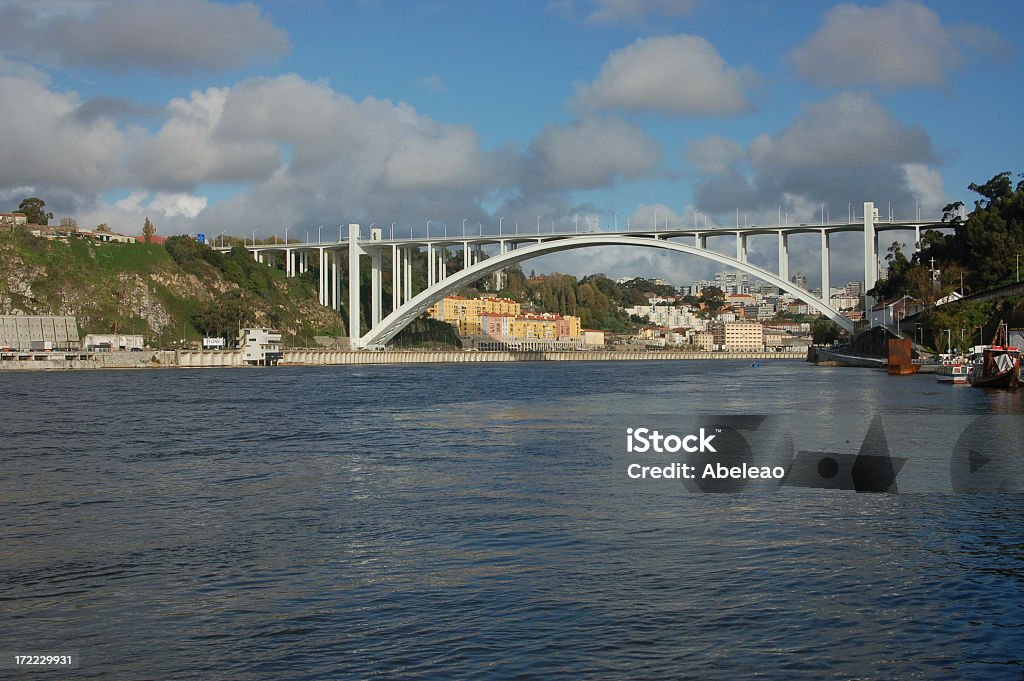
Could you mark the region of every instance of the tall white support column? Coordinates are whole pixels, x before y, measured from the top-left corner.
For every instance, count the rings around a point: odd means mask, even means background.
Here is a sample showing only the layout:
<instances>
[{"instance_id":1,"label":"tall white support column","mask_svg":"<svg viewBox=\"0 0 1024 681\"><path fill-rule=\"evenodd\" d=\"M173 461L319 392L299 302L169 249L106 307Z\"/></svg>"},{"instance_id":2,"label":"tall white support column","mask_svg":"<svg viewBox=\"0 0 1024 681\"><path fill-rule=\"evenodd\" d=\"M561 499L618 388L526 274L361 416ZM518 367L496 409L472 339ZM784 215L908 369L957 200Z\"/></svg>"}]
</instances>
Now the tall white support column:
<instances>
[{"instance_id":1,"label":"tall white support column","mask_svg":"<svg viewBox=\"0 0 1024 681\"><path fill-rule=\"evenodd\" d=\"M331 308L340 312L340 298L341 288L340 284L341 270L340 264L341 260L341 252L336 250L331 253L332 261Z\"/></svg>"},{"instance_id":2,"label":"tall white support column","mask_svg":"<svg viewBox=\"0 0 1024 681\"><path fill-rule=\"evenodd\" d=\"M464 265L463 269L468 269L471 265L471 258L469 242L463 242L463 255Z\"/></svg>"},{"instance_id":3,"label":"tall white support column","mask_svg":"<svg viewBox=\"0 0 1024 681\"><path fill-rule=\"evenodd\" d=\"M441 246L441 278L442 280L447 278L447 267L446 248Z\"/></svg>"},{"instance_id":4,"label":"tall white support column","mask_svg":"<svg viewBox=\"0 0 1024 681\"><path fill-rule=\"evenodd\" d=\"M396 245L392 245L392 311L396 310L401 304L401 298L400 294L401 290L400 282L401 260L401 252Z\"/></svg>"},{"instance_id":5,"label":"tall white support column","mask_svg":"<svg viewBox=\"0 0 1024 681\"><path fill-rule=\"evenodd\" d=\"M293 253L292 249L285 249L285 267L286 277L294 277Z\"/></svg>"},{"instance_id":6,"label":"tall white support column","mask_svg":"<svg viewBox=\"0 0 1024 681\"><path fill-rule=\"evenodd\" d=\"M782 231L778 231L778 263L779 277L785 281L789 281L788 268L788 234Z\"/></svg>"},{"instance_id":7,"label":"tall white support column","mask_svg":"<svg viewBox=\"0 0 1024 681\"><path fill-rule=\"evenodd\" d=\"M821 232L821 300L827 304L830 304L830 255L829 251L830 233L824 229Z\"/></svg>"},{"instance_id":8,"label":"tall white support column","mask_svg":"<svg viewBox=\"0 0 1024 681\"><path fill-rule=\"evenodd\" d=\"M382 316L382 303L381 298L382 274L381 270L382 262L382 254L380 248L376 248L371 255L371 323L373 327L380 323Z\"/></svg>"},{"instance_id":9,"label":"tall white support column","mask_svg":"<svg viewBox=\"0 0 1024 681\"><path fill-rule=\"evenodd\" d=\"M742 262L747 262L747 236L745 233L737 232L736 239L736 259Z\"/></svg>"},{"instance_id":10,"label":"tall white support column","mask_svg":"<svg viewBox=\"0 0 1024 681\"><path fill-rule=\"evenodd\" d=\"M349 299L348 305L349 321L348 327L351 350L359 349L361 333L360 324L360 255L365 252L360 243L360 225L352 222L349 226L349 261L348 265L349 273L348 279Z\"/></svg>"},{"instance_id":11,"label":"tall white support column","mask_svg":"<svg viewBox=\"0 0 1024 681\"><path fill-rule=\"evenodd\" d=\"M427 278L427 283L428 287L432 287L436 282L436 263L433 245L430 243L427 244L427 261L428 265Z\"/></svg>"},{"instance_id":12,"label":"tall white support column","mask_svg":"<svg viewBox=\"0 0 1024 681\"><path fill-rule=\"evenodd\" d=\"M705 250L707 249L707 235L698 235L696 247Z\"/></svg>"},{"instance_id":13,"label":"tall white support column","mask_svg":"<svg viewBox=\"0 0 1024 681\"><path fill-rule=\"evenodd\" d=\"M494 286L496 291L503 289L504 279L504 270L500 270L494 273ZM499 255L504 255L507 251L507 242L503 240L499 242Z\"/></svg>"},{"instance_id":14,"label":"tall white support column","mask_svg":"<svg viewBox=\"0 0 1024 681\"><path fill-rule=\"evenodd\" d=\"M864 238L864 290L868 291L876 285L878 277L877 270L877 248L875 222L877 215L873 202L864 202L863 226Z\"/></svg>"},{"instance_id":15,"label":"tall white support column","mask_svg":"<svg viewBox=\"0 0 1024 681\"><path fill-rule=\"evenodd\" d=\"M915 248L914 246L915 253L921 250L920 244L921 240L921 229L920 225L915 225Z\"/></svg>"},{"instance_id":16,"label":"tall white support column","mask_svg":"<svg viewBox=\"0 0 1024 681\"><path fill-rule=\"evenodd\" d=\"M409 302L413 296L412 287L412 267L413 251L412 247L407 247L405 255L403 259L404 263L404 283L403 290L405 303Z\"/></svg>"},{"instance_id":17,"label":"tall white support column","mask_svg":"<svg viewBox=\"0 0 1024 681\"><path fill-rule=\"evenodd\" d=\"M322 306L327 306L327 262L326 253L323 248L318 248L319 258L319 301Z\"/></svg>"}]
</instances>

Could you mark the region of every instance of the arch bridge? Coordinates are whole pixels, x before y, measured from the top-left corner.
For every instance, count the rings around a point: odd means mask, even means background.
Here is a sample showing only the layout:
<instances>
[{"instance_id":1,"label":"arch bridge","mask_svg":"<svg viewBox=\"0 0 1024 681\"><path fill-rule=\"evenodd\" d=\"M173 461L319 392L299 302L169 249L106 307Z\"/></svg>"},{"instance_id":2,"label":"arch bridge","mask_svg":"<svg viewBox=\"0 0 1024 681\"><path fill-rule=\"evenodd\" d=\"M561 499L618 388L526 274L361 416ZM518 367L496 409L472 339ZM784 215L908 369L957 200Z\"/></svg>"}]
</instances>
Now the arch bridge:
<instances>
[{"instance_id":1,"label":"arch bridge","mask_svg":"<svg viewBox=\"0 0 1024 681\"><path fill-rule=\"evenodd\" d=\"M864 290L870 290L878 281L878 233L890 230L913 230L918 244L922 229L942 229L950 226L937 220L900 222L880 221L873 202L864 202L863 219L844 223L771 227L714 228L635 230L608 232L540 232L525 234L521 232L492 234L441 236L427 234L420 238L384 238L384 230L371 227L368 239L362 238L360 224L349 224L347 238L336 242L266 244L246 246L258 262L275 265L282 256L287 277L307 272L314 257L319 259L319 302L340 311L341 307L341 260L348 254L348 329L360 329L360 259L366 255L370 260L370 329L363 335L349 333L352 349L382 346L438 300L489 274L500 278L502 269L536 257L579 248L602 246L630 246L655 248L701 257L755 276L795 296L851 333L854 324L830 305L830 236L840 232L863 232ZM789 236L804 233L820 234L821 299L789 281ZM747 261L747 238L757 235L776 235L778 246L777 270L772 272ZM383 254L388 250L391 256L392 296L391 313L383 316ZM426 288L414 291L412 254L426 250ZM732 236L735 242L735 257L708 248L708 239ZM463 267L454 273L448 273L449 252L462 249ZM484 258L484 248L498 245L498 254Z\"/></svg>"}]
</instances>

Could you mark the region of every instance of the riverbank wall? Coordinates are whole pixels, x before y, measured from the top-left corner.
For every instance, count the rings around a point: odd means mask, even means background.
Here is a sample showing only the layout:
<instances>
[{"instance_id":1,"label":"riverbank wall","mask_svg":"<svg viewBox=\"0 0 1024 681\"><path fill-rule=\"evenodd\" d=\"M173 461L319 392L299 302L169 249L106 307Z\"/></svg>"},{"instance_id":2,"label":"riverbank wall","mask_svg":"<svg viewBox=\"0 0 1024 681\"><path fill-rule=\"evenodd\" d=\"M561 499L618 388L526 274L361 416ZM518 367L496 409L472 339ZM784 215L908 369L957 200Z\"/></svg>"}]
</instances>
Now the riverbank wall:
<instances>
[{"instance_id":1,"label":"riverbank wall","mask_svg":"<svg viewBox=\"0 0 1024 681\"><path fill-rule=\"evenodd\" d=\"M174 351L147 351L141 352L16 352L0 352L0 371L9 370L85 370L153 368L178 366Z\"/></svg>"},{"instance_id":2,"label":"riverbank wall","mask_svg":"<svg viewBox=\"0 0 1024 681\"><path fill-rule=\"evenodd\" d=\"M278 366L316 366L461 363L600 361L656 361L723 360L763 361L774 360L805 360L807 355L802 352L747 352L595 351L516 352L387 350L383 351L344 351L320 349L284 350ZM226 368L247 366L240 350L207 351L179 350L167 351L89 353L22 353L17 356L0 358L0 370L45 370L175 368Z\"/></svg>"},{"instance_id":3,"label":"riverbank wall","mask_svg":"<svg viewBox=\"0 0 1024 681\"><path fill-rule=\"evenodd\" d=\"M567 361L648 361L671 360L721 360L726 359L755 361L785 359L806 359L806 353L758 352L717 353L707 352L581 351L523 352L502 351L494 352L470 351L347 351L306 349L284 350L280 365L303 366L452 363ZM242 366L241 353L225 351L219 352L180 352L177 365L186 367Z\"/></svg>"}]
</instances>

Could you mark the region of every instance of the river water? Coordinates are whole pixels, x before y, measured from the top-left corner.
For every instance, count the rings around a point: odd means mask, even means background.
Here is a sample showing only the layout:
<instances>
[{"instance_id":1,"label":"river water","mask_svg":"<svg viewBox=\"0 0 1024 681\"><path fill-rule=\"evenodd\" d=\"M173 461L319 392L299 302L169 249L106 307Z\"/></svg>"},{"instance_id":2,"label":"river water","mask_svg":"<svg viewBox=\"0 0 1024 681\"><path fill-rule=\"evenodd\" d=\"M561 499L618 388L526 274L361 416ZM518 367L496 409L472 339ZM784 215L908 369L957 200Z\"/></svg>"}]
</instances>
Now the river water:
<instances>
[{"instance_id":1,"label":"river water","mask_svg":"<svg viewBox=\"0 0 1024 681\"><path fill-rule=\"evenodd\" d=\"M50 673L60 678L143 679L536 678L815 678L1020 679L1024 673L1024 514L1021 395L937 384L931 376L893 377L871 370L814 367L800 362L692 362L552 363L0 374L0 463L0 653L77 653L78 668ZM628 451L627 428L672 431L765 415L744 436L755 459L833 461L840 475L812 464L803 482L764 480L729 487L628 477L628 464L665 464L680 457ZM860 462L890 461L899 472L886 493L863 493L832 485ZM0 674L22 679L28 672L0 668ZM814 484L815 469L833 483Z\"/></svg>"}]
</instances>

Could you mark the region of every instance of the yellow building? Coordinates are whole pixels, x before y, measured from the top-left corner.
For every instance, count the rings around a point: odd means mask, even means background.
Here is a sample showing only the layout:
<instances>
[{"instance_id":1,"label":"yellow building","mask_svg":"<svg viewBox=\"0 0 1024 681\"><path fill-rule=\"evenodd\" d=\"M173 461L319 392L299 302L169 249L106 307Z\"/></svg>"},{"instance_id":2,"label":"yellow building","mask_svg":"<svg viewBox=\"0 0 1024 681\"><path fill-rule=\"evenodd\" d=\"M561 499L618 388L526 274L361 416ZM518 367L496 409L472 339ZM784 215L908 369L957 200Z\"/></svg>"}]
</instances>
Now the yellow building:
<instances>
[{"instance_id":1,"label":"yellow building","mask_svg":"<svg viewBox=\"0 0 1024 681\"><path fill-rule=\"evenodd\" d=\"M449 296L437 302L428 310L428 314L431 318L447 322L457 327L460 336L478 336L483 334L481 314L488 313L519 315L521 310L520 304L513 300L502 298L468 298L460 296Z\"/></svg>"},{"instance_id":2,"label":"yellow building","mask_svg":"<svg viewBox=\"0 0 1024 681\"><path fill-rule=\"evenodd\" d=\"M764 351L764 340L762 327L761 323L750 321L731 321L729 322L717 322L710 325L710 330L713 335L715 349L727 351Z\"/></svg>"}]
</instances>

